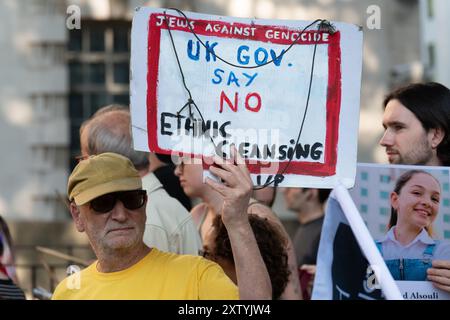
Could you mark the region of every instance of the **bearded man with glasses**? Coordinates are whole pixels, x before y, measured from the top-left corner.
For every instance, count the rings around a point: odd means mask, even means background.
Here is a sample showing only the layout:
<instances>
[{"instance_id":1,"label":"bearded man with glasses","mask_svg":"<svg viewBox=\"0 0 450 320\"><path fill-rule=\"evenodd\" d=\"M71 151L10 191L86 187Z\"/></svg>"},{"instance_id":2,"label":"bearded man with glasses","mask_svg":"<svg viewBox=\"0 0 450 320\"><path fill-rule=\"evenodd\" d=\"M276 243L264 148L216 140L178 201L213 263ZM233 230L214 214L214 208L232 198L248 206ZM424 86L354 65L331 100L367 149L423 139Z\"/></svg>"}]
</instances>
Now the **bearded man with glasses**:
<instances>
[{"instance_id":1,"label":"bearded man with glasses","mask_svg":"<svg viewBox=\"0 0 450 320\"><path fill-rule=\"evenodd\" d=\"M78 231L86 233L98 260L80 272L72 274L58 285L51 299L160 299L189 300L206 299L210 300L225 299L270 299L272 290L269 277L247 217L246 209L252 189L251 178L244 163L239 164L237 156L214 169L214 173L222 177L224 185L210 180L206 183L227 198L227 204L223 206L222 219L228 231L233 252L239 288L235 286L218 265L201 257L163 252L145 245L143 239L146 217L145 208L147 201L146 191L142 189L142 182L138 172L128 158L114 153L103 153L83 160L76 166L69 178L68 185L68 195L70 202L70 211Z\"/></svg>"}]
</instances>

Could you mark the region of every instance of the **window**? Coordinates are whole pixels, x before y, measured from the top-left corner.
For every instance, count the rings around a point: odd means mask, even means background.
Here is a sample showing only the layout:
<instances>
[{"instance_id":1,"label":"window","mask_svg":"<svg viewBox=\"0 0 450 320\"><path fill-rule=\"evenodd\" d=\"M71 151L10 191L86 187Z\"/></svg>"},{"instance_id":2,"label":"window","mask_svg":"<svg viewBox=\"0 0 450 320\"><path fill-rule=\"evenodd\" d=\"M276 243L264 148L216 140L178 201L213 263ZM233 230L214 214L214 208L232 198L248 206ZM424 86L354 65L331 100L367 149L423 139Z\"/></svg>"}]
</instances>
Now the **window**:
<instances>
[{"instance_id":1,"label":"window","mask_svg":"<svg viewBox=\"0 0 450 320\"><path fill-rule=\"evenodd\" d=\"M69 73L70 77L69 80L71 85L75 85L82 84L83 82L83 75L82 64L78 62L73 62L69 63Z\"/></svg>"},{"instance_id":2,"label":"window","mask_svg":"<svg viewBox=\"0 0 450 320\"><path fill-rule=\"evenodd\" d=\"M380 215L386 216L389 215L390 211L390 209L385 207L381 207L379 210Z\"/></svg>"},{"instance_id":3,"label":"window","mask_svg":"<svg viewBox=\"0 0 450 320\"><path fill-rule=\"evenodd\" d=\"M79 128L82 122L91 116L100 108L109 104L115 103L129 105L129 70L130 48L130 37L131 21L97 21L83 20L81 30L68 30L67 59L70 91L68 97L70 124L70 146L71 170L76 165L75 157L80 154L79 135Z\"/></svg>"},{"instance_id":4,"label":"window","mask_svg":"<svg viewBox=\"0 0 450 320\"><path fill-rule=\"evenodd\" d=\"M366 181L368 180L368 173L366 172L361 172L361 180Z\"/></svg>"},{"instance_id":5,"label":"window","mask_svg":"<svg viewBox=\"0 0 450 320\"><path fill-rule=\"evenodd\" d=\"M87 64L88 75L89 83L94 84L104 84L105 82L105 64L103 63L93 63L91 64Z\"/></svg>"},{"instance_id":6,"label":"window","mask_svg":"<svg viewBox=\"0 0 450 320\"><path fill-rule=\"evenodd\" d=\"M123 84L127 84L129 81L129 64L127 63L121 62L123 63L115 63L114 66L114 82L116 83Z\"/></svg>"},{"instance_id":7,"label":"window","mask_svg":"<svg viewBox=\"0 0 450 320\"><path fill-rule=\"evenodd\" d=\"M380 175L380 182L383 183L390 183L391 179L390 176L386 175Z\"/></svg>"},{"instance_id":8,"label":"window","mask_svg":"<svg viewBox=\"0 0 450 320\"><path fill-rule=\"evenodd\" d=\"M361 204L360 208L360 212L362 213L366 213L368 212L368 208L367 205L363 204Z\"/></svg>"},{"instance_id":9,"label":"window","mask_svg":"<svg viewBox=\"0 0 450 320\"><path fill-rule=\"evenodd\" d=\"M389 192L384 191L380 191L379 195L380 199L389 199Z\"/></svg>"},{"instance_id":10,"label":"window","mask_svg":"<svg viewBox=\"0 0 450 320\"><path fill-rule=\"evenodd\" d=\"M450 223L450 215L448 214L444 214L443 217L444 222L449 223Z\"/></svg>"},{"instance_id":11,"label":"window","mask_svg":"<svg viewBox=\"0 0 450 320\"><path fill-rule=\"evenodd\" d=\"M46 163L49 167L54 168L63 168L66 166L67 156L67 148L60 146L39 146L37 147L33 147L34 154L37 158L36 161Z\"/></svg>"},{"instance_id":12,"label":"window","mask_svg":"<svg viewBox=\"0 0 450 320\"><path fill-rule=\"evenodd\" d=\"M95 113L97 110L106 105L107 97L107 95L108 94L99 92L100 93L94 93L90 95L90 102L92 113Z\"/></svg>"},{"instance_id":13,"label":"window","mask_svg":"<svg viewBox=\"0 0 450 320\"><path fill-rule=\"evenodd\" d=\"M74 29L69 32L69 37L68 50L70 51L77 52L82 51L82 37L81 28L80 30Z\"/></svg>"},{"instance_id":14,"label":"window","mask_svg":"<svg viewBox=\"0 0 450 320\"><path fill-rule=\"evenodd\" d=\"M444 230L444 238L446 239L450 239L450 230Z\"/></svg>"},{"instance_id":15,"label":"window","mask_svg":"<svg viewBox=\"0 0 450 320\"><path fill-rule=\"evenodd\" d=\"M368 189L364 188L361 188L361 196L366 197L368 196Z\"/></svg>"},{"instance_id":16,"label":"window","mask_svg":"<svg viewBox=\"0 0 450 320\"><path fill-rule=\"evenodd\" d=\"M114 52L128 52L130 47L130 36L129 29L123 26L117 26L113 29L113 33L114 37L113 40Z\"/></svg>"},{"instance_id":17,"label":"window","mask_svg":"<svg viewBox=\"0 0 450 320\"><path fill-rule=\"evenodd\" d=\"M66 49L64 44L59 42L45 41L40 41L36 42L30 42L30 49L27 53L27 63L33 68L38 68L45 69L50 67L54 67L59 65L63 67L66 62L65 59L65 51Z\"/></svg>"},{"instance_id":18,"label":"window","mask_svg":"<svg viewBox=\"0 0 450 320\"><path fill-rule=\"evenodd\" d=\"M94 28L94 27L89 29L89 48L91 52L101 52L105 51L105 31L104 27L100 26Z\"/></svg>"},{"instance_id":19,"label":"window","mask_svg":"<svg viewBox=\"0 0 450 320\"><path fill-rule=\"evenodd\" d=\"M121 95L114 95L113 98L113 103L124 105L129 105L129 96L128 94L125 94Z\"/></svg>"},{"instance_id":20,"label":"window","mask_svg":"<svg viewBox=\"0 0 450 320\"><path fill-rule=\"evenodd\" d=\"M83 98L82 94L73 93L69 95L69 116L71 119L74 118L82 118L84 117L83 108Z\"/></svg>"}]
</instances>

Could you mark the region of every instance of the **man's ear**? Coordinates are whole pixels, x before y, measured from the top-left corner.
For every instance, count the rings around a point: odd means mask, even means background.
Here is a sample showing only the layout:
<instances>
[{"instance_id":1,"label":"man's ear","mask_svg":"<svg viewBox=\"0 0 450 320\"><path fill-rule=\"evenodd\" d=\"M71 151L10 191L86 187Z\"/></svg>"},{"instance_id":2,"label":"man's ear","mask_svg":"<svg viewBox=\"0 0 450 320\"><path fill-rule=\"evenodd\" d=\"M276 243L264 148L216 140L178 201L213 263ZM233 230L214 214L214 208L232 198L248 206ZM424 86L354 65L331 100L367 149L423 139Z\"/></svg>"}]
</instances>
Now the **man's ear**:
<instances>
[{"instance_id":1,"label":"man's ear","mask_svg":"<svg viewBox=\"0 0 450 320\"><path fill-rule=\"evenodd\" d=\"M311 189L311 194L313 198L317 201L319 201L319 190L315 188L311 188L310 191Z\"/></svg>"},{"instance_id":2,"label":"man's ear","mask_svg":"<svg viewBox=\"0 0 450 320\"><path fill-rule=\"evenodd\" d=\"M443 140L445 136L445 133L443 129L441 128L433 128L429 130L428 134L430 141L431 147L434 149L436 149Z\"/></svg>"},{"instance_id":3,"label":"man's ear","mask_svg":"<svg viewBox=\"0 0 450 320\"><path fill-rule=\"evenodd\" d=\"M81 216L81 214L78 206L72 201L70 204L70 212L75 223L75 224L77 231L82 232L84 232L85 231L83 219Z\"/></svg>"},{"instance_id":4,"label":"man's ear","mask_svg":"<svg viewBox=\"0 0 450 320\"><path fill-rule=\"evenodd\" d=\"M305 195L305 201L309 202L318 200L318 190L314 188L304 188L303 191Z\"/></svg>"}]
</instances>

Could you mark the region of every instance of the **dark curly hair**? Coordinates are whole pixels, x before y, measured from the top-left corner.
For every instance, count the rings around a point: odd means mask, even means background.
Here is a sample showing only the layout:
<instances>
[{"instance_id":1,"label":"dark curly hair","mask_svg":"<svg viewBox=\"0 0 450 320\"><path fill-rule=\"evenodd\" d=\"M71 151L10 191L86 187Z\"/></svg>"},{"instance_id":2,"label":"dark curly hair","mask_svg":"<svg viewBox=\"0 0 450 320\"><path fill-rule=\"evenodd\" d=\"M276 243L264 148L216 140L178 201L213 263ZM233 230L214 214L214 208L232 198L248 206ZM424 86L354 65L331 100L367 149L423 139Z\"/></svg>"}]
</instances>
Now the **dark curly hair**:
<instances>
[{"instance_id":1,"label":"dark curly hair","mask_svg":"<svg viewBox=\"0 0 450 320\"><path fill-rule=\"evenodd\" d=\"M286 250L286 243L284 238L276 225L272 223L265 218L262 218L254 214L248 214L249 222L255 235L258 246L268 271L272 286L272 298L277 299L281 296L287 284L290 273L288 266L288 258ZM213 256L220 257L229 261L234 265L234 261L230 241L226 228L222 221L221 216L217 215L214 219L213 224L215 231L214 245L215 251L211 253Z\"/></svg>"}]
</instances>

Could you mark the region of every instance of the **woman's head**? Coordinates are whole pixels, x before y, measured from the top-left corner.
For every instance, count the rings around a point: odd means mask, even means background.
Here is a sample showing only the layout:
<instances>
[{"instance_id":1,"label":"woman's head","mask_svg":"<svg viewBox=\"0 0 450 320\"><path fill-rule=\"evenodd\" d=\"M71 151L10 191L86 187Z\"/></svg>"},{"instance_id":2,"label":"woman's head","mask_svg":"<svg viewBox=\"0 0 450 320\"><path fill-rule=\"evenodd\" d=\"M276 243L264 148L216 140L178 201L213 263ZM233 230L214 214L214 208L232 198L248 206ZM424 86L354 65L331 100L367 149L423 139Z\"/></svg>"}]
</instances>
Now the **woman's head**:
<instances>
[{"instance_id":1,"label":"woman's head","mask_svg":"<svg viewBox=\"0 0 450 320\"><path fill-rule=\"evenodd\" d=\"M180 157L177 162L178 163L175 170L175 175L179 177L180 184L186 194L187 195L192 198L201 197L207 185L203 183L203 167L200 160L195 158L185 157Z\"/></svg>"},{"instance_id":2,"label":"woman's head","mask_svg":"<svg viewBox=\"0 0 450 320\"><path fill-rule=\"evenodd\" d=\"M288 260L287 253L285 249L285 240L278 228L271 222L254 214L248 214L249 222L255 235L256 240L263 259L266 265L272 285L273 299L278 299L283 292L287 284L290 273L288 266ZM236 278L233 255L230 242L227 231L219 215L214 218L212 229L204 243L204 256L216 262L221 265L227 275L234 281Z\"/></svg>"},{"instance_id":3,"label":"woman's head","mask_svg":"<svg viewBox=\"0 0 450 320\"><path fill-rule=\"evenodd\" d=\"M389 228L395 225L408 225L420 229L425 228L431 236L432 232L432 224L438 213L441 194L441 188L438 180L428 173L422 170L410 170L401 175L398 179L391 195L391 216L389 224Z\"/></svg>"}]
</instances>

